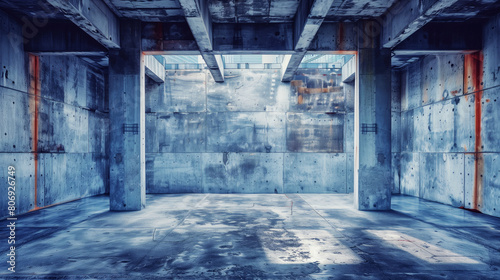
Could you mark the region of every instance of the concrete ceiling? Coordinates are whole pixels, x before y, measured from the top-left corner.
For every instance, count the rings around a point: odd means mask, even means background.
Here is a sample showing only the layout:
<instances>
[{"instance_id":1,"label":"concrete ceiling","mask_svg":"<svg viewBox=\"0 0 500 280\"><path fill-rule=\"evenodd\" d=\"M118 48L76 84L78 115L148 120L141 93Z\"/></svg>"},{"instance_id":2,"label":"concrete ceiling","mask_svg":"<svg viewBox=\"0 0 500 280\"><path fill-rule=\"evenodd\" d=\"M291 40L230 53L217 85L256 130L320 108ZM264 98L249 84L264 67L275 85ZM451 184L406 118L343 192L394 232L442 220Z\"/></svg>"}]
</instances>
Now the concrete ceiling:
<instances>
[{"instance_id":1,"label":"concrete ceiling","mask_svg":"<svg viewBox=\"0 0 500 280\"><path fill-rule=\"evenodd\" d=\"M387 37L384 46L393 49L422 27L430 22L465 22L480 19L496 14L500 11L500 0L400 0L317 0L198 0L149 0L73 0L69 1L57 0L0 0L0 8L17 18L22 24L24 17L41 21L52 19L71 21L84 32L108 49L119 47L117 36L108 32L110 26L117 25L119 18L137 19L149 23L164 23L175 24L187 33L194 28L202 31L202 37L195 36L195 44L209 46L204 51L211 55L213 48L211 40L220 37L225 40L212 43L217 47L236 40L232 37L252 31L256 40L261 37L265 41L273 41L271 34L287 34L293 45L287 51L301 51L294 64L298 65L301 56L317 34L323 34L319 27L324 23L355 22L361 19L384 18L394 10L396 5L401 4L403 13L391 19L388 30L393 29L391 35ZM426 54L422 52L413 54L395 52L393 58L393 66L400 67ZM219 28L213 32L211 27L207 31L200 22L211 22ZM338 31L337 37L347 40L355 40L344 36L344 32ZM190 15L186 18L186 11L191 12L197 9L196 16ZM240 32L240 24L247 24ZM227 29L229 33L219 34ZM100 59L94 55L91 60ZM206 14L199 13L203 8ZM156 37L152 42L158 42ZM340 43L340 50L344 44ZM228 49L235 47L231 45Z\"/></svg>"}]
</instances>

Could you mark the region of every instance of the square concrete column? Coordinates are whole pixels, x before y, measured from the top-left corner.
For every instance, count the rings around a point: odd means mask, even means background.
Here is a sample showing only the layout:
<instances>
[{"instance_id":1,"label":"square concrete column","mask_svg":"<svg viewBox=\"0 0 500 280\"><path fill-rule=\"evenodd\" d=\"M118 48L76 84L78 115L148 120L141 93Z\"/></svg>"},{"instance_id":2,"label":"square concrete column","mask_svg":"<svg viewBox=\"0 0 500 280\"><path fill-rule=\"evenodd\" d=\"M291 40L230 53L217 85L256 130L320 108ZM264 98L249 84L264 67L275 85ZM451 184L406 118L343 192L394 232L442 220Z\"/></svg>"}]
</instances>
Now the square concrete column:
<instances>
[{"instance_id":1,"label":"square concrete column","mask_svg":"<svg viewBox=\"0 0 500 280\"><path fill-rule=\"evenodd\" d=\"M380 49L379 31L379 25L370 21L362 21L358 29L358 49L356 79L355 106L355 140L354 193L355 207L360 210L388 210L391 206L391 64L390 49Z\"/></svg>"},{"instance_id":2,"label":"square concrete column","mask_svg":"<svg viewBox=\"0 0 500 280\"><path fill-rule=\"evenodd\" d=\"M110 116L110 209L118 211L139 210L145 207L145 81L144 58L141 49L141 21L127 20L120 23L121 46L120 50L110 50L109 57L109 94Z\"/></svg>"}]
</instances>

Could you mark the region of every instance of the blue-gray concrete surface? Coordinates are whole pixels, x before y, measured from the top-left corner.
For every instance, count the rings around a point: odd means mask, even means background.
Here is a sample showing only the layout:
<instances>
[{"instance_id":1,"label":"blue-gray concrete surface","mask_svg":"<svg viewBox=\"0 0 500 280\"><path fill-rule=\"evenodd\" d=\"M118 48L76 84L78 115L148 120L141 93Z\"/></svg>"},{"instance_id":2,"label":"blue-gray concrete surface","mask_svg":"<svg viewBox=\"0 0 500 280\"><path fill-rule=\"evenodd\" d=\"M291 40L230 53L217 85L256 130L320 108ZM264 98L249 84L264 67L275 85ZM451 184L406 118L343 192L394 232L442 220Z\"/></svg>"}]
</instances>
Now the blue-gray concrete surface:
<instances>
[{"instance_id":1,"label":"blue-gray concrete surface","mask_svg":"<svg viewBox=\"0 0 500 280\"><path fill-rule=\"evenodd\" d=\"M462 279L500 279L500 219L409 196L395 196L392 200L392 211L358 211L352 208L353 199L351 194L165 194L147 196L148 206L141 211L119 212L109 211L109 196L91 197L18 216L16 231L16 274L5 270L0 271L0 279L243 279ZM6 265L7 247L2 245L0 261ZM2 225L0 233L5 236L10 229Z\"/></svg>"},{"instance_id":2,"label":"blue-gray concrete surface","mask_svg":"<svg viewBox=\"0 0 500 280\"><path fill-rule=\"evenodd\" d=\"M499 103L500 91L498 80L500 60L498 53L500 42L497 30L500 26L500 15L490 19L484 27L484 46L482 59L474 58L467 63L467 54L431 55L409 65L401 71L401 125L400 138L401 150L399 170L395 165L393 173L400 172L400 189L401 193L420 197L459 207L472 208L491 215L500 216L500 185L497 178L500 170L497 159L499 151L500 128L497 121L500 117ZM475 70L476 64L479 59L483 69ZM480 113L479 123L475 120ZM481 95L479 102L474 99Z\"/></svg>"},{"instance_id":3,"label":"blue-gray concrete surface","mask_svg":"<svg viewBox=\"0 0 500 280\"><path fill-rule=\"evenodd\" d=\"M352 177L346 173L353 172L352 165L354 117L351 107L346 115L346 102L353 103L354 93L344 93L339 74L326 70L302 70L291 83L281 83L279 70L269 69L236 69L225 71L225 83L215 83L207 70L168 70L164 86L147 79L146 90L147 192L154 193L207 192L212 193L257 193L310 192L339 193L352 192ZM301 159L308 163L300 166Z\"/></svg>"},{"instance_id":4,"label":"blue-gray concrete surface","mask_svg":"<svg viewBox=\"0 0 500 280\"><path fill-rule=\"evenodd\" d=\"M0 40L0 56L2 77L0 81L0 112L1 118L0 127L1 139L0 144L1 188L7 190L7 167L12 164L16 169L16 192L17 206L16 213L24 213L37 207L41 207L107 192L109 169L107 155L109 118L106 112L108 107L104 72L75 56L51 56L43 55L39 57L39 77L34 76L35 67L30 64L29 56L24 51L22 42L11 41L13 34L21 34L22 26L14 19L0 11L0 37L5 39ZM7 217L7 191L0 193L0 217ZM35 104L34 87L38 81L39 95ZM34 145L35 122L38 126L36 151ZM35 120L35 106L39 117Z\"/></svg>"}]
</instances>

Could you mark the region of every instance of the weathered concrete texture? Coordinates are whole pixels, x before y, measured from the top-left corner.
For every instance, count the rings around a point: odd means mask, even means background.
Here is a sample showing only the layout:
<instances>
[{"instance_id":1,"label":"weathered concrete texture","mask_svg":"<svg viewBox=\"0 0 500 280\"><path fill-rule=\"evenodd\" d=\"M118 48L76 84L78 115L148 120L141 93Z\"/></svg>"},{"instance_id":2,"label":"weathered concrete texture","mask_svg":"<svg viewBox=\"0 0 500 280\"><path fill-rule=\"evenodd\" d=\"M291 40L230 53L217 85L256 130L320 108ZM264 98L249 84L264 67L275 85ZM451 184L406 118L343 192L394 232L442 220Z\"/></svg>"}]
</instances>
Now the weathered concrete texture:
<instances>
[{"instance_id":1,"label":"weathered concrete texture","mask_svg":"<svg viewBox=\"0 0 500 280\"><path fill-rule=\"evenodd\" d=\"M392 154L391 165L391 193L394 194L400 194L400 188L401 172L400 165L401 153L397 152L398 153L390 153Z\"/></svg>"},{"instance_id":2,"label":"weathered concrete texture","mask_svg":"<svg viewBox=\"0 0 500 280\"><path fill-rule=\"evenodd\" d=\"M202 155L198 153L160 153L158 154L148 154L147 157L146 169L148 170L147 177L147 185L148 193L198 193L203 192L202 185Z\"/></svg>"},{"instance_id":3,"label":"weathered concrete texture","mask_svg":"<svg viewBox=\"0 0 500 280\"><path fill-rule=\"evenodd\" d=\"M350 97L349 102L353 102L354 97L350 91L344 92L341 74L334 71L319 69L299 69L293 77L290 83L291 92L290 97L290 112L321 112L344 113L346 110L346 97Z\"/></svg>"},{"instance_id":4,"label":"weathered concrete texture","mask_svg":"<svg viewBox=\"0 0 500 280\"><path fill-rule=\"evenodd\" d=\"M144 59L140 46L141 30L141 25L139 21L122 21L120 29L122 35L121 50L115 50L110 53L109 71L110 129L110 206L112 210L139 210L145 207L145 187L146 183L145 156L145 86Z\"/></svg>"},{"instance_id":5,"label":"weathered concrete texture","mask_svg":"<svg viewBox=\"0 0 500 280\"><path fill-rule=\"evenodd\" d=\"M9 216L8 207L8 181L9 183L8 177L13 177L8 174L8 166L14 166L15 170L15 178L16 208L15 213L20 214L25 213L34 208L35 198L34 189L35 175L35 164L34 155L30 153L0 153L0 165L4 167L1 173L1 181L0 186L5 191L0 196L0 217L3 218Z\"/></svg>"},{"instance_id":6,"label":"weathered concrete texture","mask_svg":"<svg viewBox=\"0 0 500 280\"><path fill-rule=\"evenodd\" d=\"M105 193L108 180L107 140L108 128L107 103L104 74L102 70L95 68L76 56L39 56L39 69L28 63L22 46L22 27L8 16L2 13L0 37L5 38L0 44L0 58L2 70L2 79L0 79L0 110L4 120L0 126L2 137L0 148L0 155L2 166L16 166L16 213L24 213L37 207L43 207L88 196ZM35 83L39 86L37 92L39 96L35 103L34 88ZM1 217L8 216L6 205L0 212ZM8 201L5 192L0 197L3 204ZM33 153L35 136L37 150ZM35 119L35 107L39 118ZM8 182L2 179L2 186ZM37 123L38 130L34 130Z\"/></svg>"},{"instance_id":7,"label":"weathered concrete texture","mask_svg":"<svg viewBox=\"0 0 500 280\"><path fill-rule=\"evenodd\" d=\"M283 193L283 153L206 153L202 155L203 157L203 188L205 193Z\"/></svg>"},{"instance_id":8,"label":"weathered concrete texture","mask_svg":"<svg viewBox=\"0 0 500 280\"><path fill-rule=\"evenodd\" d=\"M429 56L406 67L401 73L401 152L401 193L413 195L447 204L469 208L477 207L481 212L482 206L490 214L498 216L496 210L498 201L495 195L495 175L485 176L484 168L496 169L493 161L486 163L487 157L494 157L498 151L498 140L497 133L500 129L495 120L499 118L497 102L500 92L495 85L495 79L499 63L497 51L498 47L497 32L492 32L496 26L498 19L494 17L484 28L484 32L490 37L485 41L483 69L476 69L480 63L477 59L481 60L480 56L469 57L462 55L437 55ZM485 88L481 93L482 97L478 104L476 99L479 95L475 93L481 88ZM486 152L485 154L474 155L475 151ZM487 184L489 187L488 194L485 193ZM479 112L481 116L477 119Z\"/></svg>"},{"instance_id":9,"label":"weathered concrete texture","mask_svg":"<svg viewBox=\"0 0 500 280\"><path fill-rule=\"evenodd\" d=\"M164 85L158 85L159 89L159 92L152 92L149 88L147 89L146 108L147 112L202 112L206 110L207 95L206 94L206 86L207 72L202 70L184 70L180 71L167 71Z\"/></svg>"},{"instance_id":10,"label":"weathered concrete texture","mask_svg":"<svg viewBox=\"0 0 500 280\"><path fill-rule=\"evenodd\" d=\"M310 153L286 153L284 159L284 193L300 193L304 192L315 193L346 193L346 154Z\"/></svg>"},{"instance_id":11,"label":"weathered concrete texture","mask_svg":"<svg viewBox=\"0 0 500 280\"><path fill-rule=\"evenodd\" d=\"M355 126L354 113L348 113L344 115L344 141L343 146L344 152L349 153L354 153L354 128Z\"/></svg>"},{"instance_id":12,"label":"weathered concrete texture","mask_svg":"<svg viewBox=\"0 0 500 280\"><path fill-rule=\"evenodd\" d=\"M482 91L481 112L481 150L484 152L488 152L499 153L500 151L499 141L500 137L500 124L498 121L500 118L500 78L497 78L497 87L492 89ZM500 67L500 59L499 61L498 67Z\"/></svg>"},{"instance_id":13,"label":"weathered concrete texture","mask_svg":"<svg viewBox=\"0 0 500 280\"><path fill-rule=\"evenodd\" d=\"M333 114L305 113L287 113L287 139L287 150L290 152L321 152L334 153L343 151L343 139L344 119L342 115Z\"/></svg>"},{"instance_id":14,"label":"weathered concrete texture","mask_svg":"<svg viewBox=\"0 0 500 280\"><path fill-rule=\"evenodd\" d=\"M415 196L420 196L420 173L419 168L420 164L419 157L420 153L401 153L400 162L400 193L403 194Z\"/></svg>"},{"instance_id":15,"label":"weathered concrete texture","mask_svg":"<svg viewBox=\"0 0 500 280\"><path fill-rule=\"evenodd\" d=\"M493 17L484 25L483 30L483 54L484 58L483 67L484 70L483 75L483 88L485 89L500 85L500 79L499 81L500 73L500 54L498 53L498 49L500 45L500 37L498 31L500 28L500 15L498 14Z\"/></svg>"},{"instance_id":16,"label":"weathered concrete texture","mask_svg":"<svg viewBox=\"0 0 500 280\"><path fill-rule=\"evenodd\" d=\"M478 179L482 181L482 191L478 200L479 204L480 211L486 214L496 216L500 216L500 155L497 153L483 153L480 157L481 163L478 170L479 171L478 175L477 173Z\"/></svg>"},{"instance_id":17,"label":"weathered concrete texture","mask_svg":"<svg viewBox=\"0 0 500 280\"><path fill-rule=\"evenodd\" d=\"M449 55L430 55L410 65L402 71L401 80L401 109L404 111L412 109L448 99L453 99L464 94L463 86L464 84L464 55L460 54L451 54Z\"/></svg>"},{"instance_id":18,"label":"weathered concrete texture","mask_svg":"<svg viewBox=\"0 0 500 280\"><path fill-rule=\"evenodd\" d=\"M500 279L500 255L497 249L500 245L499 219L408 196L394 196L393 201L394 210L378 212L352 210L352 195L306 194L278 195L176 194L172 195L148 195L148 207L140 212L109 212L109 197L103 196L89 198L37 211L18 217L16 232L16 275L2 270L0 278L5 279L67 279L157 279L174 278L191 279L248 278L271 279L321 279L325 278L344 279L457 279L466 274L469 279ZM1 262L7 261L6 248L1 251ZM8 228L2 226L1 235L8 234Z\"/></svg>"},{"instance_id":19,"label":"weathered concrete texture","mask_svg":"<svg viewBox=\"0 0 500 280\"><path fill-rule=\"evenodd\" d=\"M107 181L107 157L96 154L84 153L65 153L59 154L55 153L53 154L39 154L39 174L38 187L39 196L37 203L39 207L48 206L53 204L105 193Z\"/></svg>"},{"instance_id":20,"label":"weathered concrete texture","mask_svg":"<svg viewBox=\"0 0 500 280\"><path fill-rule=\"evenodd\" d=\"M282 85L280 80L281 74L276 70L225 70L225 83L215 83L211 77L208 82L207 91L207 111L212 112L237 111L251 112L270 111L285 112L288 108L288 92L278 90L279 86Z\"/></svg>"},{"instance_id":21,"label":"weathered concrete texture","mask_svg":"<svg viewBox=\"0 0 500 280\"><path fill-rule=\"evenodd\" d=\"M198 113L158 113L156 116L156 134L158 145L158 147L153 147L161 153L184 152L204 152L206 143L206 114Z\"/></svg>"},{"instance_id":22,"label":"weathered concrete texture","mask_svg":"<svg viewBox=\"0 0 500 280\"><path fill-rule=\"evenodd\" d=\"M285 123L286 121L284 113L262 112L253 113L223 112L211 113L207 114L207 151L214 152L285 152Z\"/></svg>"},{"instance_id":23,"label":"weathered concrete texture","mask_svg":"<svg viewBox=\"0 0 500 280\"><path fill-rule=\"evenodd\" d=\"M26 91L29 81L26 73L27 63L27 54L24 53L22 33L22 26L15 20L4 12L0 10L0 36L3 40L0 40L0 59L1 63L0 67L0 91L2 91L6 88L10 88L16 90Z\"/></svg>"},{"instance_id":24,"label":"weathered concrete texture","mask_svg":"<svg viewBox=\"0 0 500 280\"><path fill-rule=\"evenodd\" d=\"M354 189L354 153L346 153L346 193L353 193Z\"/></svg>"},{"instance_id":25,"label":"weathered concrete texture","mask_svg":"<svg viewBox=\"0 0 500 280\"><path fill-rule=\"evenodd\" d=\"M447 204L457 207L464 206L464 155L460 153L458 154L442 153L421 153L419 161L420 181L420 197Z\"/></svg>"},{"instance_id":26,"label":"weathered concrete texture","mask_svg":"<svg viewBox=\"0 0 500 280\"><path fill-rule=\"evenodd\" d=\"M413 145L414 149L407 151L430 152L464 152L474 149L474 104L473 99L468 96L456 97L451 100L447 100L428 106L420 107L413 110L413 124L409 123L409 125L413 125L414 135L413 139L414 141ZM403 130L413 129L404 126Z\"/></svg>"},{"instance_id":27,"label":"weathered concrete texture","mask_svg":"<svg viewBox=\"0 0 500 280\"><path fill-rule=\"evenodd\" d=\"M89 146L89 116L89 112L78 107L58 102L53 102L49 100L43 99L39 102L39 131L38 140L39 138L38 149L39 152L57 152L80 153L88 152Z\"/></svg>"},{"instance_id":28,"label":"weathered concrete texture","mask_svg":"<svg viewBox=\"0 0 500 280\"><path fill-rule=\"evenodd\" d=\"M355 99L355 142L354 195L355 207L361 210L386 210L391 208L391 193L392 189L391 178L392 159L391 148L391 63L389 50L378 48L378 43L376 39L367 40L361 34L358 41L364 43L358 50L358 64L356 77L358 86ZM364 30L374 27L372 21L361 21L358 26Z\"/></svg>"},{"instance_id":29,"label":"weathered concrete texture","mask_svg":"<svg viewBox=\"0 0 500 280\"><path fill-rule=\"evenodd\" d=\"M0 87L0 113L1 119L6 121L0 122L0 131L2 139L0 143L0 151L5 152L28 152L32 150L33 141L32 140L32 122L33 118L30 113L29 106L33 98L30 98L28 94L24 93L24 94L9 88Z\"/></svg>"},{"instance_id":30,"label":"weathered concrete texture","mask_svg":"<svg viewBox=\"0 0 500 280\"><path fill-rule=\"evenodd\" d=\"M300 88L301 93L316 97L324 95L329 98L333 95L337 96L333 101L298 107L297 86L279 82L280 72L272 69L238 69L225 71L225 82L221 84L215 82L206 70L186 70L168 71L164 90L161 84L146 80L147 100L146 133L148 159L147 170L147 192L158 193L182 193L182 186L186 186L187 191L246 193L283 192L285 177L282 172L274 172L270 175L257 168L259 163L265 166L267 157L283 159L290 152L299 153L295 156L312 159L313 155L300 155L300 153L311 153L319 158L343 158L342 167L325 166L318 169L308 167L293 177L303 181L300 192L314 192L320 189L341 192L352 191L352 182L347 181L347 172L353 172L353 161L347 162L345 151L354 152L353 143L354 116L352 112L344 114L344 102L353 103L353 93L346 99L340 76L325 70L304 70L301 77L307 80ZM174 168L165 168L164 158L176 156L192 158L179 166L188 176ZM318 173L317 177L336 178L331 182L315 183L309 177L310 172ZM286 170L291 163L278 160L273 169ZM220 157L224 158L233 157L232 165L220 164ZM254 163L246 164L248 160L257 162L256 168L244 171ZM204 159L202 168L198 167L197 157ZM187 171L190 164L195 171ZM201 179L201 183L196 182L199 175ZM339 114L326 114L334 111ZM334 102L339 108L332 107ZM256 153L249 159L250 153ZM337 156L330 153L342 153ZM276 176L271 180L268 176ZM174 180L179 187L173 185Z\"/></svg>"}]
</instances>

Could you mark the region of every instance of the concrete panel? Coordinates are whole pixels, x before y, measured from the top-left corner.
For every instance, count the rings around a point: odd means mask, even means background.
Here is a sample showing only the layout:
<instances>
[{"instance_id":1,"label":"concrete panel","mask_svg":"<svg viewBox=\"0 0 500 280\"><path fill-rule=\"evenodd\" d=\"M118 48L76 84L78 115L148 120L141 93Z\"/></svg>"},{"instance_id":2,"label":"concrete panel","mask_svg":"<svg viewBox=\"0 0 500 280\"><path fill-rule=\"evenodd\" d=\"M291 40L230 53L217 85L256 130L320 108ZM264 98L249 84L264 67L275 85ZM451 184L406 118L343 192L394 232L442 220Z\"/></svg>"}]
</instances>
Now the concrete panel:
<instances>
[{"instance_id":1,"label":"concrete panel","mask_svg":"<svg viewBox=\"0 0 500 280\"><path fill-rule=\"evenodd\" d=\"M474 206L473 202L474 198L475 171L475 154L471 153L472 154L464 154L464 162L465 166L464 170L465 174L464 178L464 207L470 209L472 209Z\"/></svg>"},{"instance_id":2,"label":"concrete panel","mask_svg":"<svg viewBox=\"0 0 500 280\"><path fill-rule=\"evenodd\" d=\"M92 110L98 110L102 112L109 112L109 106L107 101L106 84L104 72L103 74L101 70L96 69L86 63L85 66L82 70L82 72L86 73L86 82L85 79L83 84L80 79L82 79L81 74L80 74L78 82L81 83L84 88L87 95L86 99L87 101L86 107L90 108Z\"/></svg>"},{"instance_id":3,"label":"concrete panel","mask_svg":"<svg viewBox=\"0 0 500 280\"><path fill-rule=\"evenodd\" d=\"M107 193L109 193L108 187L109 185L109 160L107 155L103 153L89 153L87 154L82 154L85 169L82 170L82 184L80 192L80 197L85 197Z\"/></svg>"},{"instance_id":4,"label":"concrete panel","mask_svg":"<svg viewBox=\"0 0 500 280\"><path fill-rule=\"evenodd\" d=\"M401 113L401 151L404 152L413 152L414 148L415 129L414 128L414 111L412 110L408 110L410 111L405 111Z\"/></svg>"},{"instance_id":5,"label":"concrete panel","mask_svg":"<svg viewBox=\"0 0 500 280\"><path fill-rule=\"evenodd\" d=\"M415 196L419 196L420 180L420 176L419 153L401 153L400 162L400 193L403 194Z\"/></svg>"},{"instance_id":6,"label":"concrete panel","mask_svg":"<svg viewBox=\"0 0 500 280\"><path fill-rule=\"evenodd\" d=\"M32 148L32 117L29 111L29 107L30 101L28 95L6 88L0 87L0 114L2 121L0 124L0 133L2 140L0 143L0 152L30 152Z\"/></svg>"},{"instance_id":7,"label":"concrete panel","mask_svg":"<svg viewBox=\"0 0 500 280\"><path fill-rule=\"evenodd\" d=\"M408 151L414 152L418 152L429 151L434 149L431 144L431 128L433 124L432 114L434 106L425 106L413 109L413 121L410 123L413 127L413 149ZM403 140L403 146L405 140Z\"/></svg>"},{"instance_id":8,"label":"concrete panel","mask_svg":"<svg viewBox=\"0 0 500 280\"><path fill-rule=\"evenodd\" d=\"M454 115L455 109L453 105L448 101L444 101L431 106L431 113L430 117L431 121L430 126L430 135L431 139L427 142L429 146L429 150L421 150L424 152L432 151L433 152L446 152L451 151L454 145Z\"/></svg>"},{"instance_id":9,"label":"concrete panel","mask_svg":"<svg viewBox=\"0 0 500 280\"><path fill-rule=\"evenodd\" d=\"M344 115L344 152L349 153L354 153L354 128L355 130L354 122L354 113L348 113Z\"/></svg>"},{"instance_id":10,"label":"concrete panel","mask_svg":"<svg viewBox=\"0 0 500 280\"><path fill-rule=\"evenodd\" d=\"M33 208L35 199L34 194L34 184L35 178L34 167L35 162L33 154L25 153L0 153L0 166L2 166L2 170L0 173L0 186L3 190L0 194L0 217L3 218L9 216L8 209L8 177L10 176L8 173L8 166L15 166L15 181L16 186L15 191L16 195L16 209L15 213L18 214L25 213Z\"/></svg>"},{"instance_id":11,"label":"concrete panel","mask_svg":"<svg viewBox=\"0 0 500 280\"><path fill-rule=\"evenodd\" d=\"M283 154L279 153L208 153L203 155L203 190L207 193L283 193Z\"/></svg>"},{"instance_id":12,"label":"concrete panel","mask_svg":"<svg viewBox=\"0 0 500 280\"><path fill-rule=\"evenodd\" d=\"M87 196L104 193L107 179L106 171L107 167L105 156L92 156L92 154L85 154L53 153L51 154L39 154L39 164L43 164L43 169L40 170L40 174L43 178L43 184L38 184L38 190L42 189L43 199L43 205L37 206L47 206Z\"/></svg>"},{"instance_id":13,"label":"concrete panel","mask_svg":"<svg viewBox=\"0 0 500 280\"><path fill-rule=\"evenodd\" d=\"M421 60L412 64L408 67L408 71L406 73L406 77L403 76L403 79L406 78L406 91L405 89L406 95L406 104L403 104L402 110L412 109L417 107L421 105L422 96L421 85Z\"/></svg>"},{"instance_id":14,"label":"concrete panel","mask_svg":"<svg viewBox=\"0 0 500 280\"><path fill-rule=\"evenodd\" d=\"M397 194L401 193L400 189L401 171L400 163L401 153L397 152L393 152L392 154L392 158L391 162L392 166L391 168L392 172L392 192L393 194Z\"/></svg>"},{"instance_id":15,"label":"concrete panel","mask_svg":"<svg viewBox=\"0 0 500 280\"><path fill-rule=\"evenodd\" d=\"M343 83L343 86L345 98L345 108L346 112L354 112L354 103L355 91L354 82L351 82L347 83ZM352 61L353 61L353 59L349 60Z\"/></svg>"},{"instance_id":16,"label":"concrete panel","mask_svg":"<svg viewBox=\"0 0 500 280\"><path fill-rule=\"evenodd\" d=\"M60 102L64 102L64 83L61 82L65 80L67 67L63 66L59 58L52 56L40 56L40 86L41 88L40 95L45 98Z\"/></svg>"},{"instance_id":17,"label":"concrete panel","mask_svg":"<svg viewBox=\"0 0 500 280\"><path fill-rule=\"evenodd\" d=\"M88 124L89 132L88 130L89 137L88 144L89 152L94 153L106 154L107 150L107 146L109 143L109 119L107 115L103 115L96 113L88 112Z\"/></svg>"},{"instance_id":18,"label":"concrete panel","mask_svg":"<svg viewBox=\"0 0 500 280\"><path fill-rule=\"evenodd\" d=\"M159 133L157 125L157 114L155 113L147 113L146 116L146 153L157 153L159 152L158 133Z\"/></svg>"},{"instance_id":19,"label":"concrete panel","mask_svg":"<svg viewBox=\"0 0 500 280\"><path fill-rule=\"evenodd\" d=\"M439 68L438 79L437 91L435 91L436 96L436 100L443 99L452 99L455 97L463 95L464 93L463 85L464 85L464 54L453 54L449 55L436 56L437 64Z\"/></svg>"},{"instance_id":20,"label":"concrete panel","mask_svg":"<svg viewBox=\"0 0 500 280\"><path fill-rule=\"evenodd\" d=\"M257 112L253 113L239 112L220 112L218 113L208 113L206 122L207 134L207 152L272 152L285 152L285 113L269 112Z\"/></svg>"},{"instance_id":21,"label":"concrete panel","mask_svg":"<svg viewBox=\"0 0 500 280\"><path fill-rule=\"evenodd\" d=\"M286 153L284 159L284 193L346 193L346 154L312 153Z\"/></svg>"},{"instance_id":22,"label":"concrete panel","mask_svg":"<svg viewBox=\"0 0 500 280\"><path fill-rule=\"evenodd\" d=\"M89 151L89 134L88 127L89 123L88 116L89 111L76 107L62 103L49 101L42 99L40 103L39 116L39 137L38 150L44 152L58 152L85 153Z\"/></svg>"},{"instance_id":23,"label":"concrete panel","mask_svg":"<svg viewBox=\"0 0 500 280\"><path fill-rule=\"evenodd\" d=\"M178 70L176 71L167 71L166 80L164 86L164 90L154 91L153 94L147 94L147 102L146 107L148 111L153 112L201 112L206 110L206 78L207 72L203 70Z\"/></svg>"},{"instance_id":24,"label":"concrete panel","mask_svg":"<svg viewBox=\"0 0 500 280\"><path fill-rule=\"evenodd\" d=\"M0 86L18 90L25 91L28 87L27 58L27 54L24 53L24 50L21 25L15 20L2 11L0 11L0 38L3 38L0 41L0 59L1 63L0 67Z\"/></svg>"},{"instance_id":25,"label":"concrete panel","mask_svg":"<svg viewBox=\"0 0 500 280\"><path fill-rule=\"evenodd\" d=\"M430 55L422 59L420 63L420 69L414 68L410 75L414 75L416 73L413 71L420 71L422 80L420 101L419 105L427 105L436 102L442 99L437 97L439 91L440 95L443 91L443 83L440 79L439 75L440 66L441 66L435 56Z\"/></svg>"},{"instance_id":26,"label":"concrete panel","mask_svg":"<svg viewBox=\"0 0 500 280\"><path fill-rule=\"evenodd\" d=\"M487 152L500 152L500 124L498 120L500 120L500 88L496 88L484 91L481 104L482 108L481 119L481 141L482 151ZM473 105L474 107L473 103L469 103Z\"/></svg>"},{"instance_id":27,"label":"concrete panel","mask_svg":"<svg viewBox=\"0 0 500 280\"><path fill-rule=\"evenodd\" d=\"M146 189L148 193L198 193L203 191L202 184L203 175L202 172L202 155L198 153L161 153L159 154L148 154L146 168L148 177Z\"/></svg>"},{"instance_id":28,"label":"concrete panel","mask_svg":"<svg viewBox=\"0 0 500 280\"><path fill-rule=\"evenodd\" d=\"M474 103L474 99L469 96L459 96L461 97L456 97L450 100L451 103L454 107L453 114L454 120L453 127L454 141L454 145L451 151L458 152L469 152L474 150L475 144L475 116L474 112L475 108Z\"/></svg>"},{"instance_id":29,"label":"concrete panel","mask_svg":"<svg viewBox=\"0 0 500 280\"><path fill-rule=\"evenodd\" d=\"M342 115L311 113L287 113L287 151L292 152L343 152L343 139L344 119Z\"/></svg>"},{"instance_id":30,"label":"concrete panel","mask_svg":"<svg viewBox=\"0 0 500 280\"><path fill-rule=\"evenodd\" d=\"M500 28L500 15L493 16L484 26L483 33L483 70L484 68L483 77L483 88L489 88L500 85L499 76L500 78L500 55L498 51L500 47L500 37L498 31Z\"/></svg>"},{"instance_id":31,"label":"concrete panel","mask_svg":"<svg viewBox=\"0 0 500 280\"><path fill-rule=\"evenodd\" d=\"M290 83L290 107L289 111L294 112L303 112L307 111L314 112L346 112L345 106L346 100L342 82L342 78L341 74L330 70L316 69L299 69Z\"/></svg>"},{"instance_id":32,"label":"concrete panel","mask_svg":"<svg viewBox=\"0 0 500 280\"><path fill-rule=\"evenodd\" d=\"M495 154L483 153L482 156L483 163L480 169L481 173L479 174L478 178L482 180L482 199L478 202L482 203L479 208L480 208L481 212L498 217L500 217L500 154Z\"/></svg>"},{"instance_id":33,"label":"concrete panel","mask_svg":"<svg viewBox=\"0 0 500 280\"><path fill-rule=\"evenodd\" d=\"M401 78L402 74L401 71L393 70L391 72L391 111L400 112L401 110L401 93L402 87Z\"/></svg>"},{"instance_id":34,"label":"concrete panel","mask_svg":"<svg viewBox=\"0 0 500 280\"><path fill-rule=\"evenodd\" d=\"M201 152L205 151L205 145L206 137L205 133L206 127L206 123L205 118L206 114L202 113L157 113L156 128L159 148L159 152L165 153L180 152Z\"/></svg>"},{"instance_id":35,"label":"concrete panel","mask_svg":"<svg viewBox=\"0 0 500 280\"><path fill-rule=\"evenodd\" d=\"M86 71L89 66L76 56L53 56L52 59L54 59L56 64L66 68L66 75L64 80L57 81L60 83L64 83L64 102L75 106L86 107L87 105L87 96L97 91L97 83L96 76L91 74ZM40 61L44 64L46 57L42 56ZM41 73L43 84L43 79L44 73ZM101 75L101 84L104 83ZM61 60L57 60L58 57ZM93 98L97 101L97 98Z\"/></svg>"},{"instance_id":36,"label":"concrete panel","mask_svg":"<svg viewBox=\"0 0 500 280\"><path fill-rule=\"evenodd\" d=\"M426 199L443 203L458 207L460 206L464 206L464 161L464 154L438 153L422 153L419 160L420 168L420 197Z\"/></svg>"},{"instance_id":37,"label":"concrete panel","mask_svg":"<svg viewBox=\"0 0 500 280\"><path fill-rule=\"evenodd\" d=\"M346 193L352 193L354 190L354 153L346 153Z\"/></svg>"},{"instance_id":38,"label":"concrete panel","mask_svg":"<svg viewBox=\"0 0 500 280\"><path fill-rule=\"evenodd\" d=\"M391 111L391 151L394 152L401 152L401 130L402 132L401 125L401 113L396 111Z\"/></svg>"},{"instance_id":39,"label":"concrete panel","mask_svg":"<svg viewBox=\"0 0 500 280\"><path fill-rule=\"evenodd\" d=\"M215 83L211 77L207 85L207 108L209 112L242 111L250 112L271 111L284 112L288 107L288 100L289 92L278 90L281 83L280 80L281 74L276 70L225 70L225 83Z\"/></svg>"}]
</instances>

